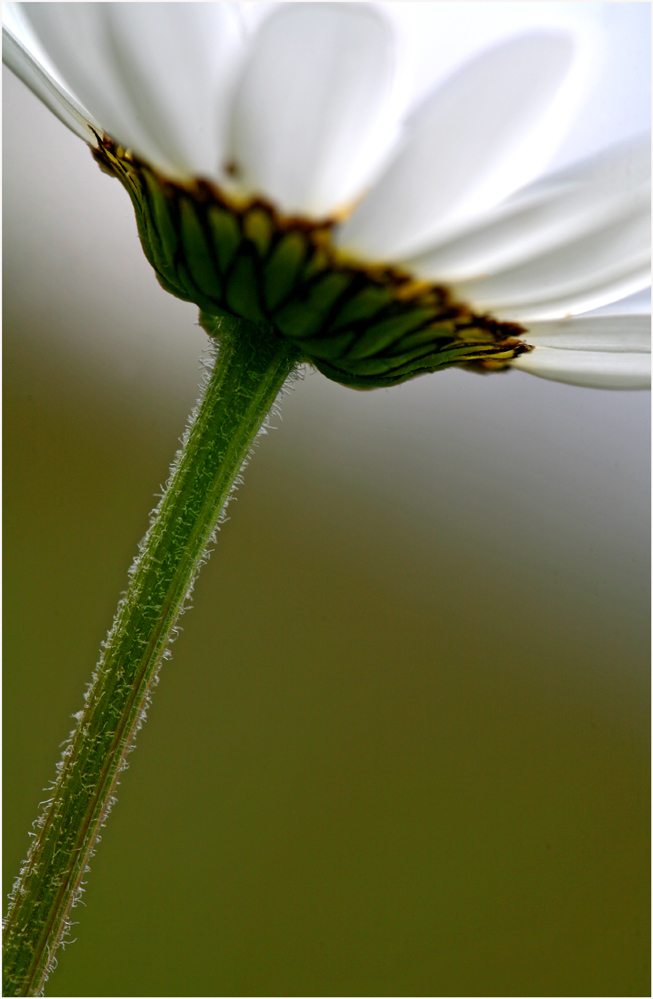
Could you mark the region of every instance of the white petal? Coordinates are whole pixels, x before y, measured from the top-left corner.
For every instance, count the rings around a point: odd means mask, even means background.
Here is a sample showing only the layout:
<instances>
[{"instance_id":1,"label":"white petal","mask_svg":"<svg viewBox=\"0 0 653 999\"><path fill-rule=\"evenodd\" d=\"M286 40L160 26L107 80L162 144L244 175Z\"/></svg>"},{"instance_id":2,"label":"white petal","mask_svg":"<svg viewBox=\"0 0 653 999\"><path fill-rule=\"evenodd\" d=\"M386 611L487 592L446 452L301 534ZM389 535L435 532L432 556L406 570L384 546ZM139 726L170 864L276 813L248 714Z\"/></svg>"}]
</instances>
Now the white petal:
<instances>
[{"instance_id":1,"label":"white petal","mask_svg":"<svg viewBox=\"0 0 653 999\"><path fill-rule=\"evenodd\" d=\"M623 316L631 314L651 314L651 287L649 282L647 286L634 293L611 302L597 309L586 313L587 316Z\"/></svg>"},{"instance_id":2,"label":"white petal","mask_svg":"<svg viewBox=\"0 0 653 999\"><path fill-rule=\"evenodd\" d=\"M527 302L514 307L503 306L494 310L494 317L505 321L525 322L562 319L601 309L606 305L612 313L612 306L624 298L635 294L649 287L651 282L651 265L647 262L640 267L621 273L617 271L612 275L610 280L598 279L593 283L576 290L574 294L565 293L560 298Z\"/></svg>"},{"instance_id":3,"label":"white petal","mask_svg":"<svg viewBox=\"0 0 653 999\"><path fill-rule=\"evenodd\" d=\"M650 384L650 353L620 353L559 349L541 346L536 348L530 353L522 355L510 364L511 366L544 378L576 385L610 389L633 389L648 388Z\"/></svg>"},{"instance_id":4,"label":"white petal","mask_svg":"<svg viewBox=\"0 0 653 999\"><path fill-rule=\"evenodd\" d=\"M2 24L28 51L36 63L50 75L63 89L67 91L66 83L59 75L57 69L40 42L25 14L25 3L9 1L2 3Z\"/></svg>"},{"instance_id":5,"label":"white petal","mask_svg":"<svg viewBox=\"0 0 653 999\"><path fill-rule=\"evenodd\" d=\"M571 37L562 33L546 32L516 38L490 49L458 71L429 97L407 124L404 145L372 191L343 226L338 236L341 247L370 259L391 259L413 253L440 232L447 232L494 205L536 174L553 148L554 140L550 110L573 63L574 46Z\"/></svg>"},{"instance_id":6,"label":"white petal","mask_svg":"<svg viewBox=\"0 0 653 999\"><path fill-rule=\"evenodd\" d=\"M622 315L585 316L563 321L531 324L523 339L535 348L532 352L522 355L513 362L512 366L542 377L573 384L607 388L647 388L650 384L650 338L651 316L629 313Z\"/></svg>"},{"instance_id":7,"label":"white petal","mask_svg":"<svg viewBox=\"0 0 653 999\"><path fill-rule=\"evenodd\" d=\"M39 38L69 84L101 124L104 131L151 163L168 172L180 171L180 164L171 164L157 143L153 143L146 130L134 115L108 48L108 3L29 3L24 5L26 13Z\"/></svg>"},{"instance_id":8,"label":"white petal","mask_svg":"<svg viewBox=\"0 0 653 999\"><path fill-rule=\"evenodd\" d=\"M643 136L614 147L571 168L549 176L525 188L483 220L473 225L467 233L444 243L406 262L410 271L424 278L442 282L469 280L479 275L489 275L534 258L544 252L563 245L572 239L597 229L640 204L647 207L650 196L650 136Z\"/></svg>"},{"instance_id":9,"label":"white petal","mask_svg":"<svg viewBox=\"0 0 653 999\"><path fill-rule=\"evenodd\" d=\"M489 310L502 315L545 318L585 311L642 288L640 275L648 270L650 258L650 219L647 198L635 200L618 219L603 225L595 231L539 255L524 263L499 272L489 277L453 284L457 296L482 311Z\"/></svg>"},{"instance_id":10,"label":"white petal","mask_svg":"<svg viewBox=\"0 0 653 999\"><path fill-rule=\"evenodd\" d=\"M239 19L228 3L174 3L108 3L111 48L117 68L133 109L171 161L182 164L189 172L202 176L214 176L225 152L221 145L225 129L228 88L242 44Z\"/></svg>"},{"instance_id":11,"label":"white petal","mask_svg":"<svg viewBox=\"0 0 653 999\"><path fill-rule=\"evenodd\" d=\"M78 136L91 145L97 145L94 130L101 133L101 128L91 115L74 100L33 57L29 51L7 27L3 25L3 61L8 67L55 115L59 120Z\"/></svg>"},{"instance_id":12,"label":"white petal","mask_svg":"<svg viewBox=\"0 0 653 999\"><path fill-rule=\"evenodd\" d=\"M566 320L530 323L526 333L521 339L534 346L557 348L561 350L619 353L650 353L651 341L651 316L647 314L627 314L619 315L581 316Z\"/></svg>"},{"instance_id":13,"label":"white petal","mask_svg":"<svg viewBox=\"0 0 653 999\"><path fill-rule=\"evenodd\" d=\"M183 4L39 3L23 5L32 25L68 83L111 136L169 174L187 176L197 172L193 156L199 156L201 169L206 165L212 143L211 131L217 127L211 112L213 97L211 75L230 51L236 28L229 4ZM203 123L210 139L198 134L198 115L209 114ZM214 69L207 50L214 46ZM196 99L201 101L197 114L191 106ZM197 97L204 87L207 91L201 99ZM190 136L191 148L184 146Z\"/></svg>"},{"instance_id":14,"label":"white petal","mask_svg":"<svg viewBox=\"0 0 653 999\"><path fill-rule=\"evenodd\" d=\"M391 36L385 24L371 8L357 4L298 3L282 6L263 24L254 39L252 51L234 100L231 136L232 171L242 191L266 196L285 212L320 217L330 213L355 193L367 166L370 139L378 125L390 78Z\"/></svg>"}]
</instances>

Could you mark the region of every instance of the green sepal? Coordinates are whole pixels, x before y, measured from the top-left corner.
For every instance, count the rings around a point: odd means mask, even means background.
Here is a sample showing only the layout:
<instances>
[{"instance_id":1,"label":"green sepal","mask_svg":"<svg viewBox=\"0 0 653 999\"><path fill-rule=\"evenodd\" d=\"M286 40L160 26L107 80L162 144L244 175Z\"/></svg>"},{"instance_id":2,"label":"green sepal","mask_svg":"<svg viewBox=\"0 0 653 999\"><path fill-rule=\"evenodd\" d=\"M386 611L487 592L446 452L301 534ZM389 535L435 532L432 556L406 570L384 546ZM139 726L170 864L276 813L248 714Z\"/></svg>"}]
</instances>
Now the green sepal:
<instances>
[{"instance_id":1,"label":"green sepal","mask_svg":"<svg viewBox=\"0 0 653 999\"><path fill-rule=\"evenodd\" d=\"M274 225L269 213L261 207L254 207L248 211L244 217L243 224L243 232L246 238L252 242L260 258L264 258L269 248L274 231Z\"/></svg>"},{"instance_id":2,"label":"green sepal","mask_svg":"<svg viewBox=\"0 0 653 999\"><path fill-rule=\"evenodd\" d=\"M345 303L334 318L332 325L333 330L336 331L353 323L362 321L371 322L379 312L393 301L392 290L387 287L370 285L363 288L356 296Z\"/></svg>"},{"instance_id":3,"label":"green sepal","mask_svg":"<svg viewBox=\"0 0 653 999\"><path fill-rule=\"evenodd\" d=\"M296 231L292 231L282 236L266 261L263 272L264 294L268 309L274 311L289 296L300 276L302 266L305 260L307 252L307 242L303 233Z\"/></svg>"},{"instance_id":4,"label":"green sepal","mask_svg":"<svg viewBox=\"0 0 653 999\"><path fill-rule=\"evenodd\" d=\"M223 283L213 257L212 248L191 202L187 199L181 199L180 206L181 240L185 261L193 283L208 300L212 301L214 305L219 305L223 296Z\"/></svg>"},{"instance_id":5,"label":"green sepal","mask_svg":"<svg viewBox=\"0 0 653 999\"><path fill-rule=\"evenodd\" d=\"M307 284L298 289L296 296L286 305L273 313L273 321L282 333L292 339L303 340L317 334L326 332L325 324L334 305L348 289L352 281L351 275L345 272L329 271L315 282ZM310 353L310 346L305 347Z\"/></svg>"},{"instance_id":6,"label":"green sepal","mask_svg":"<svg viewBox=\"0 0 653 999\"><path fill-rule=\"evenodd\" d=\"M220 205L210 205L207 210L207 217L219 266L220 272L225 275L242 241L242 234L236 217Z\"/></svg>"},{"instance_id":7,"label":"green sepal","mask_svg":"<svg viewBox=\"0 0 653 999\"><path fill-rule=\"evenodd\" d=\"M387 318L368 327L365 332L349 352L349 358L355 360L373 358L378 356L379 352L400 343L404 348L404 337L430 320L432 316L429 310L416 308L408 312Z\"/></svg>"},{"instance_id":8,"label":"green sepal","mask_svg":"<svg viewBox=\"0 0 653 999\"><path fill-rule=\"evenodd\" d=\"M262 289L257 266L258 262L252 248L247 246L241 247L233 264L227 281L226 292L226 304L229 310L236 316L260 324L269 324L269 320L265 313L261 298Z\"/></svg>"}]
</instances>

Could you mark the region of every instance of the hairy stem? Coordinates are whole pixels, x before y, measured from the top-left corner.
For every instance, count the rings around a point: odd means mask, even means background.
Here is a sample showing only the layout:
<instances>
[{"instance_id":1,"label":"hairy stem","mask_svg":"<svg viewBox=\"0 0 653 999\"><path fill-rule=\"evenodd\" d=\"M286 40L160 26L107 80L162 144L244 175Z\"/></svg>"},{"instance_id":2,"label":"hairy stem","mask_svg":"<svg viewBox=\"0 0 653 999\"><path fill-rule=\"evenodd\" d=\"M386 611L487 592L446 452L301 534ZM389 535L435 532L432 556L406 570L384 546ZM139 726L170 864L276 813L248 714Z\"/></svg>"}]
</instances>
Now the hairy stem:
<instances>
[{"instance_id":1,"label":"hairy stem","mask_svg":"<svg viewBox=\"0 0 653 999\"><path fill-rule=\"evenodd\" d=\"M69 917L100 830L111 807L118 778L149 703L151 691L175 625L244 461L278 394L299 359L296 346L240 320L213 320L209 332L219 334L219 346L215 365L185 435L166 488L130 573L129 588L121 601L74 730L65 749L50 796L38 821L32 845L13 891L4 934L4 996L40 995L54 962L55 952L67 929Z\"/></svg>"}]
</instances>

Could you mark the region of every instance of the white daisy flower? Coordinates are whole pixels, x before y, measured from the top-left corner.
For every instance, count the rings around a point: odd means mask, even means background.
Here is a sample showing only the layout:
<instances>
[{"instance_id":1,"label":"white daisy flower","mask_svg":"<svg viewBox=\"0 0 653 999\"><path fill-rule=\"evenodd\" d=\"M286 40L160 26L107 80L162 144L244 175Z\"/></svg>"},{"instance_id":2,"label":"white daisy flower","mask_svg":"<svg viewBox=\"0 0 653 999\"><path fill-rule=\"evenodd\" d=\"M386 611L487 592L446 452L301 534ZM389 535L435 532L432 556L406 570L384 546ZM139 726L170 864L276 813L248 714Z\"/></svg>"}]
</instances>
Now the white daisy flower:
<instances>
[{"instance_id":1,"label":"white daisy flower","mask_svg":"<svg viewBox=\"0 0 653 999\"><path fill-rule=\"evenodd\" d=\"M63 122L90 145L102 166L121 180L134 202L141 241L163 287L213 316L227 313L268 325L299 344L307 359L332 379L358 387L388 385L456 363L490 369L511 366L554 380L607 388L642 388L650 383L650 319L619 304L649 284L650 153L648 139L633 139L562 171L540 176L567 125L578 60L572 35L552 28L509 38L464 63L401 122L392 99L394 39L386 20L373 5L349 3L280 4L258 27L247 30L234 3L29 3L4 5L3 60Z\"/></svg>"}]
</instances>

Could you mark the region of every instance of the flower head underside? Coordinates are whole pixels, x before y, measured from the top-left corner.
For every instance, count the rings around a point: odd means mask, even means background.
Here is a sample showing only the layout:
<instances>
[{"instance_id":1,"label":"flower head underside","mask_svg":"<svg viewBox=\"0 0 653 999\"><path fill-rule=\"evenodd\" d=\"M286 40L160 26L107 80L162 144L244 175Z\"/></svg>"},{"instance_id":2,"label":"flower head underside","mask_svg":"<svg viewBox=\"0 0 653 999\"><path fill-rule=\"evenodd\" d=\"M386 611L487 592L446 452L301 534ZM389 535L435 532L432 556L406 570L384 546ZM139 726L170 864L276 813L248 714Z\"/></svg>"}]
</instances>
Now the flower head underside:
<instances>
[{"instance_id":1,"label":"flower head underside","mask_svg":"<svg viewBox=\"0 0 653 999\"><path fill-rule=\"evenodd\" d=\"M452 364L511 365L559 380L604 387L642 387L648 383L649 320L644 314L621 314L619 302L649 284L649 158L647 141L636 138L555 174L541 174L554 149L577 69L573 37L553 29L510 37L465 63L408 115L391 117L393 35L377 8L368 4L284 4L248 34L239 20L238 4L13 4L5 36L4 60L74 130L88 141L105 168L119 177L132 197L144 249L164 287L215 317L225 312L267 325L298 343L306 357L328 376L357 387L386 385Z\"/></svg>"}]
</instances>

